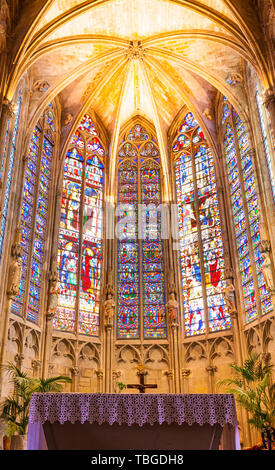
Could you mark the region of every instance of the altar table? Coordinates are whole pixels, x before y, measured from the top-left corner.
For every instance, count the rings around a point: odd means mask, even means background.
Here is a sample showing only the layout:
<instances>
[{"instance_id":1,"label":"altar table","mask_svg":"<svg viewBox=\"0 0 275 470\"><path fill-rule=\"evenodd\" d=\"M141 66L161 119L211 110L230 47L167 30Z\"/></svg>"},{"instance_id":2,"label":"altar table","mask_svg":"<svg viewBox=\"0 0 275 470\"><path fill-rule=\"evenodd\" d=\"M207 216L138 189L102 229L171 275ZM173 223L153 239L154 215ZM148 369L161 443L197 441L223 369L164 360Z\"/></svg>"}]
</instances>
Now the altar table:
<instances>
[{"instance_id":1,"label":"altar table","mask_svg":"<svg viewBox=\"0 0 275 470\"><path fill-rule=\"evenodd\" d=\"M36 393L31 397L27 450L124 450L128 449L137 450L193 450L218 449L221 441L223 441L223 449L240 449L236 411L234 396L229 394L113 394L51 393Z\"/></svg>"}]
</instances>

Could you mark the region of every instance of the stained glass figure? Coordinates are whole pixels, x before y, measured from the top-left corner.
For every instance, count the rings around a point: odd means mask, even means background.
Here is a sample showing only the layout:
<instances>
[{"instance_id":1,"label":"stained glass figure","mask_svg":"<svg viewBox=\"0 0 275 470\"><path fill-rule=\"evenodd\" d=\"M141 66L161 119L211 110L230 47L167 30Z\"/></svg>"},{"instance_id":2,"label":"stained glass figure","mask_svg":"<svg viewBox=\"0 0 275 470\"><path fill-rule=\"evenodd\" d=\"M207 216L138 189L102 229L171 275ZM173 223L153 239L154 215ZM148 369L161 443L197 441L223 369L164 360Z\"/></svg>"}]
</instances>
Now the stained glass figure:
<instances>
[{"instance_id":1,"label":"stained glass figure","mask_svg":"<svg viewBox=\"0 0 275 470\"><path fill-rule=\"evenodd\" d=\"M271 296L267 291L261 271L263 260L259 250L260 241L259 234L259 227L260 219L256 180L255 175L248 137L243 124L237 113L228 104L228 110L222 120L224 124L224 147L225 153L229 186L232 206L233 220L240 271L240 276L243 289L243 300L247 323L257 319L260 311L264 314L272 310Z\"/></svg>"},{"instance_id":2,"label":"stained glass figure","mask_svg":"<svg viewBox=\"0 0 275 470\"><path fill-rule=\"evenodd\" d=\"M7 162L6 179L4 191L4 199L1 219L0 228L0 260L2 255L6 226L9 205L13 174L15 157L16 149L18 134L19 124L21 112L22 96L22 92L23 91L19 90L14 120L14 128L13 126L11 145L9 155L7 158L6 154L8 142L8 134L10 126L8 122L7 128L7 132L5 138L5 152L3 156L4 160L8 160ZM3 172L3 166L0 172Z\"/></svg>"},{"instance_id":3,"label":"stained glass figure","mask_svg":"<svg viewBox=\"0 0 275 470\"><path fill-rule=\"evenodd\" d=\"M53 325L55 329L71 332L78 330L79 333L91 336L99 336L99 321L100 299L102 256L103 209L104 166L101 158L105 153L95 125L89 115L85 115L72 139L71 146L65 158L60 222L59 235L58 264L60 287L59 303Z\"/></svg>"},{"instance_id":4,"label":"stained glass figure","mask_svg":"<svg viewBox=\"0 0 275 470\"><path fill-rule=\"evenodd\" d=\"M118 207L121 208L118 222L122 224L118 241L117 274L118 293L117 300L117 337L123 339L135 339L140 337L143 330L143 337L150 339L165 338L167 334L165 306L163 249L161 237L161 214L157 209L161 202L159 151L152 136L138 123L131 130L123 141L118 152L119 158L118 183ZM143 204L144 209L138 226L138 204ZM143 275L140 280L140 271Z\"/></svg>"},{"instance_id":5,"label":"stained glass figure","mask_svg":"<svg viewBox=\"0 0 275 470\"><path fill-rule=\"evenodd\" d=\"M175 175L178 212L180 247L181 273L185 330L186 337L205 333L207 328L213 332L227 329L231 327L230 318L222 294L225 287L224 272L223 243L221 233L221 228L217 195L214 163L211 151L205 140L204 134L195 119L190 111L185 118L173 145L173 150L175 154ZM178 142L186 142L185 146L179 146Z\"/></svg>"},{"instance_id":6,"label":"stained glass figure","mask_svg":"<svg viewBox=\"0 0 275 470\"><path fill-rule=\"evenodd\" d=\"M21 214L21 219L22 237L21 242L23 249L23 258L21 278L19 285L19 293L12 303L11 307L11 311L16 314L22 316L26 315L26 319L38 324L41 293L42 276L47 228L47 224L48 204L54 146L54 134L55 130L54 119L54 112L51 107L42 115L33 132L28 151L28 158L25 173Z\"/></svg>"},{"instance_id":7,"label":"stained glass figure","mask_svg":"<svg viewBox=\"0 0 275 470\"><path fill-rule=\"evenodd\" d=\"M260 94L258 90L256 92L256 99L259 118L262 134L265 154L267 163L270 180L273 195L274 203L275 201L275 175L272 163L271 151L268 136L268 130L265 119L263 105L260 98Z\"/></svg>"}]
</instances>

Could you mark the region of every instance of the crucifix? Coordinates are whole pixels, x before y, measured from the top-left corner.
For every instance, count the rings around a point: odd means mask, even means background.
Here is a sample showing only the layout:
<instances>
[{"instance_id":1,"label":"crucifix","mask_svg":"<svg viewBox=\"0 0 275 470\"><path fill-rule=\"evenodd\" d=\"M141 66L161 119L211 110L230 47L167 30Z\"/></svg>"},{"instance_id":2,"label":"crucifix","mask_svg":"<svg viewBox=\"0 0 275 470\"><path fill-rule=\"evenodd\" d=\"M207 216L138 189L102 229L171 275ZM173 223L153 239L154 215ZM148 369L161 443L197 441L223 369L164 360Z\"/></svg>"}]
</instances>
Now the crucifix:
<instances>
[{"instance_id":1,"label":"crucifix","mask_svg":"<svg viewBox=\"0 0 275 470\"><path fill-rule=\"evenodd\" d=\"M132 389L135 388L139 390L139 393L145 393L146 388L157 388L157 384L146 384L144 383L145 375L147 375L147 373L145 370L145 368L142 363L139 363L138 368L137 366L138 371L137 374L139 377L140 383L138 384L128 384L127 387L128 388Z\"/></svg>"}]
</instances>

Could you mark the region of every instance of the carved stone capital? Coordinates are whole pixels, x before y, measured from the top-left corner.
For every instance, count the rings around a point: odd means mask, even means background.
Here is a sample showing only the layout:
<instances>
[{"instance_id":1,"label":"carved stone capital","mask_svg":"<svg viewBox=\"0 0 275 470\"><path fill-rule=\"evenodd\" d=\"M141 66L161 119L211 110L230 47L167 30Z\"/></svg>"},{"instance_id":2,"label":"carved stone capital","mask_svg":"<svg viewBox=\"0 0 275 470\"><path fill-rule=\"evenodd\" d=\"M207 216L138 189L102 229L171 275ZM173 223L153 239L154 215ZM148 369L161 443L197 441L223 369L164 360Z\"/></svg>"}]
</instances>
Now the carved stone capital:
<instances>
[{"instance_id":1,"label":"carved stone capital","mask_svg":"<svg viewBox=\"0 0 275 470\"><path fill-rule=\"evenodd\" d=\"M95 372L99 380L102 380L103 379L104 373L102 369L98 369L100 370L96 370Z\"/></svg>"},{"instance_id":2,"label":"carved stone capital","mask_svg":"<svg viewBox=\"0 0 275 470\"><path fill-rule=\"evenodd\" d=\"M14 358L14 359L16 363L16 364L20 366L22 363L25 357L23 354L16 354Z\"/></svg>"},{"instance_id":3,"label":"carved stone capital","mask_svg":"<svg viewBox=\"0 0 275 470\"><path fill-rule=\"evenodd\" d=\"M210 365L207 367L206 368L207 373L211 374L209 375L214 375L215 372L217 372L217 366Z\"/></svg>"},{"instance_id":4,"label":"carved stone capital","mask_svg":"<svg viewBox=\"0 0 275 470\"><path fill-rule=\"evenodd\" d=\"M14 115L14 111L12 103L7 99L4 99L2 105L2 111L9 119L13 117Z\"/></svg>"},{"instance_id":5,"label":"carved stone capital","mask_svg":"<svg viewBox=\"0 0 275 470\"><path fill-rule=\"evenodd\" d=\"M35 370L39 370L41 368L42 362L43 361L37 360L33 360L31 364L32 368Z\"/></svg>"},{"instance_id":6,"label":"carved stone capital","mask_svg":"<svg viewBox=\"0 0 275 470\"><path fill-rule=\"evenodd\" d=\"M183 369L182 370L182 374L183 378L188 378L190 376L191 372L191 370L186 368L185 368Z\"/></svg>"},{"instance_id":7,"label":"carved stone capital","mask_svg":"<svg viewBox=\"0 0 275 470\"><path fill-rule=\"evenodd\" d=\"M262 253L269 253L271 250L271 244L269 240L261 240L260 243L259 251Z\"/></svg>"},{"instance_id":8,"label":"carved stone capital","mask_svg":"<svg viewBox=\"0 0 275 470\"><path fill-rule=\"evenodd\" d=\"M174 376L174 374L173 370L168 370L164 372L164 373L170 381L171 378L172 380Z\"/></svg>"},{"instance_id":9,"label":"carved stone capital","mask_svg":"<svg viewBox=\"0 0 275 470\"><path fill-rule=\"evenodd\" d=\"M273 89L269 89L265 91L263 98L263 103L266 108L269 109L270 106L275 104L275 94Z\"/></svg>"},{"instance_id":10,"label":"carved stone capital","mask_svg":"<svg viewBox=\"0 0 275 470\"><path fill-rule=\"evenodd\" d=\"M73 376L78 376L80 373L80 371L79 367L75 366L77 367L74 367L70 368L70 370Z\"/></svg>"},{"instance_id":11,"label":"carved stone capital","mask_svg":"<svg viewBox=\"0 0 275 470\"><path fill-rule=\"evenodd\" d=\"M248 155L252 160L255 159L256 155L256 151L255 148L250 148L247 152Z\"/></svg>"},{"instance_id":12,"label":"carved stone capital","mask_svg":"<svg viewBox=\"0 0 275 470\"><path fill-rule=\"evenodd\" d=\"M53 319L55 315L56 314L52 313L47 312L46 315L46 319L47 323L50 323Z\"/></svg>"},{"instance_id":13,"label":"carved stone capital","mask_svg":"<svg viewBox=\"0 0 275 470\"><path fill-rule=\"evenodd\" d=\"M232 280L234 277L234 272L232 268L231 267L229 268L225 268L224 275L225 280Z\"/></svg>"},{"instance_id":14,"label":"carved stone capital","mask_svg":"<svg viewBox=\"0 0 275 470\"><path fill-rule=\"evenodd\" d=\"M272 358L271 353L263 353L262 355L262 359L264 363L265 364L271 363L270 362Z\"/></svg>"},{"instance_id":15,"label":"carved stone capital","mask_svg":"<svg viewBox=\"0 0 275 470\"><path fill-rule=\"evenodd\" d=\"M114 380L118 379L121 375L121 371L115 370L112 371L112 376L113 380Z\"/></svg>"},{"instance_id":16,"label":"carved stone capital","mask_svg":"<svg viewBox=\"0 0 275 470\"><path fill-rule=\"evenodd\" d=\"M238 318L238 314L237 310L231 310L233 311L229 311L230 316L232 320L236 320Z\"/></svg>"}]
</instances>

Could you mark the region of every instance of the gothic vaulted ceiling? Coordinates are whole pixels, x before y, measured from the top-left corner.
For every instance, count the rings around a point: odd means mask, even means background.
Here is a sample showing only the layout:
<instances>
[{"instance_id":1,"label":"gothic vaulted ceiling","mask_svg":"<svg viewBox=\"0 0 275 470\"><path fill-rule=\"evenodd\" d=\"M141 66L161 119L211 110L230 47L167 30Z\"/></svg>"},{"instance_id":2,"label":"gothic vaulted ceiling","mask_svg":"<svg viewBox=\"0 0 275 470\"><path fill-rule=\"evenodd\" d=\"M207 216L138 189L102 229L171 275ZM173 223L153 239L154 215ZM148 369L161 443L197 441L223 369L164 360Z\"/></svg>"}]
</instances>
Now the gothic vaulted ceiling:
<instances>
[{"instance_id":1,"label":"gothic vaulted ceiling","mask_svg":"<svg viewBox=\"0 0 275 470\"><path fill-rule=\"evenodd\" d=\"M71 128L83 112L91 105L116 143L121 126L134 115L140 114L154 123L158 135L164 146L166 132L185 103L206 121L206 110L211 110L217 88L224 93L237 107L245 109L241 81L235 86L229 83L233 73L241 76L243 60L247 60L259 70L262 60L257 41L251 37L251 32L234 5L235 1L211 0L202 1L168 0L54 0L45 2L38 15L25 33L16 57L7 95L11 98L20 77L28 70L34 84L40 81L44 82L44 93L33 93L33 103L32 126L44 106L58 94L65 116L68 112L73 118L71 126L67 126L62 138L64 144ZM29 14L32 6L37 2L29 2ZM29 17L27 9L23 18ZM211 118L207 125L211 130Z\"/></svg>"}]
</instances>

